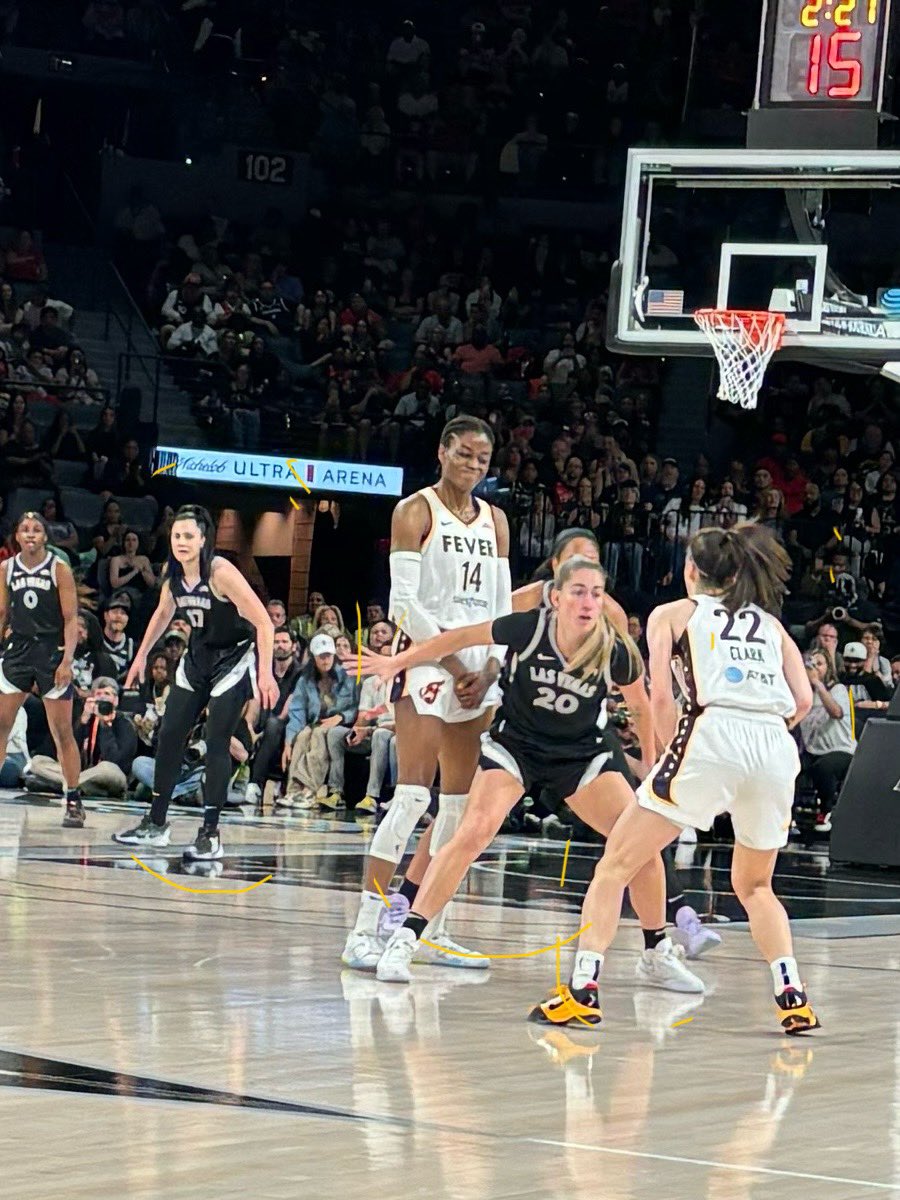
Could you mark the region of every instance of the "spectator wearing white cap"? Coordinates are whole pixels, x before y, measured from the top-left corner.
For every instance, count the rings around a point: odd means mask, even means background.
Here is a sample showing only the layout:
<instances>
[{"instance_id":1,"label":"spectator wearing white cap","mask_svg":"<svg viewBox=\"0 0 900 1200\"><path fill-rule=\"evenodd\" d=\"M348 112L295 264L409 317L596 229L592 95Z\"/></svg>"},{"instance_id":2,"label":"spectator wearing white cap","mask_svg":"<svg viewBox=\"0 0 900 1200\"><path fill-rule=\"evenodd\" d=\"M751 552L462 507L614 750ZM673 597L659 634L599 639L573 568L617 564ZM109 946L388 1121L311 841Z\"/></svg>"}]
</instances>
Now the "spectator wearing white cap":
<instances>
[{"instance_id":1,"label":"spectator wearing white cap","mask_svg":"<svg viewBox=\"0 0 900 1200\"><path fill-rule=\"evenodd\" d=\"M857 711L857 737L864 722L873 712L887 709L890 693L882 678L867 666L868 652L867 647L861 642L846 643L843 649L843 670L839 675L840 682L847 688L853 699L854 706Z\"/></svg>"},{"instance_id":2,"label":"spectator wearing white cap","mask_svg":"<svg viewBox=\"0 0 900 1200\"><path fill-rule=\"evenodd\" d=\"M354 725L359 701L355 684L337 660L335 642L330 635L319 632L310 640L309 659L302 671L289 702L282 766L288 768L284 807L308 809L319 806L334 809L343 804L342 795L335 790L330 793L326 784L331 758L341 754L348 729Z\"/></svg>"}]
</instances>

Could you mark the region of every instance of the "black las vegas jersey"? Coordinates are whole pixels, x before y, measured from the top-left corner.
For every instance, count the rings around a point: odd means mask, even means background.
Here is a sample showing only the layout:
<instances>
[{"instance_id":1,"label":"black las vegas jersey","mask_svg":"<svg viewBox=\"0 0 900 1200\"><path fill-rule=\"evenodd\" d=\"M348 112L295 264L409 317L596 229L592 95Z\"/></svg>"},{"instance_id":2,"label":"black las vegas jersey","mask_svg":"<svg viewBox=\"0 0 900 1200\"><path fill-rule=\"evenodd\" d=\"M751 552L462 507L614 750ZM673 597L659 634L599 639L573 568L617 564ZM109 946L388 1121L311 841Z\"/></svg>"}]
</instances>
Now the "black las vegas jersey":
<instances>
[{"instance_id":1,"label":"black las vegas jersey","mask_svg":"<svg viewBox=\"0 0 900 1200\"><path fill-rule=\"evenodd\" d=\"M233 602L215 597L209 582L199 581L191 587L186 586L183 578L169 578L170 591L176 607L178 616L187 620L191 626L189 652L192 657L196 657L198 652L209 651L230 650L246 644L254 635L253 625L241 617Z\"/></svg>"},{"instance_id":2,"label":"black las vegas jersey","mask_svg":"<svg viewBox=\"0 0 900 1200\"><path fill-rule=\"evenodd\" d=\"M607 693L607 684L602 676L583 677L569 673L555 640L556 614L543 607L538 610L501 617L492 623L492 638L496 644L508 646L510 650L501 677L502 703L491 729L491 736L520 745L529 755L553 758L590 758L602 742L602 731L597 727L602 705ZM627 685L639 678L624 644L617 638L610 668L610 676L615 684Z\"/></svg>"},{"instance_id":3,"label":"black las vegas jersey","mask_svg":"<svg viewBox=\"0 0 900 1200\"><path fill-rule=\"evenodd\" d=\"M62 641L63 623L57 580L58 557L48 553L46 558L34 568L27 568L22 562L20 554L5 563L6 581L9 599L9 622L14 637L30 639L56 638Z\"/></svg>"}]
</instances>

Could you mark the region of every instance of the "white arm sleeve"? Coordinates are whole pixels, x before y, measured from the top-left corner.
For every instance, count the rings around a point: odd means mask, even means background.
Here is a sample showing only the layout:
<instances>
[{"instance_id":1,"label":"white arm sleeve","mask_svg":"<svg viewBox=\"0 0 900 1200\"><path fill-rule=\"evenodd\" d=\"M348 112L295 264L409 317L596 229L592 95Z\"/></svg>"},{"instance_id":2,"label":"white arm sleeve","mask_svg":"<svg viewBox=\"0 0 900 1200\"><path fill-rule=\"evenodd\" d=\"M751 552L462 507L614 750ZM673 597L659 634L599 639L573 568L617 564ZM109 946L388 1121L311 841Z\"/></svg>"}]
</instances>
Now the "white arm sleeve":
<instances>
[{"instance_id":1,"label":"white arm sleeve","mask_svg":"<svg viewBox=\"0 0 900 1200\"><path fill-rule=\"evenodd\" d=\"M493 620L512 613L512 589L510 565L508 558L501 558L498 562ZM489 657L495 659L501 664L505 661L507 647L500 645L492 645L490 650Z\"/></svg>"},{"instance_id":2,"label":"white arm sleeve","mask_svg":"<svg viewBox=\"0 0 900 1200\"><path fill-rule=\"evenodd\" d=\"M421 573L421 553L396 550L390 554L391 587L389 605L389 618L396 623L402 622L403 631L415 642L424 641L441 633L442 629L431 614L426 611L419 600L419 589Z\"/></svg>"}]
</instances>

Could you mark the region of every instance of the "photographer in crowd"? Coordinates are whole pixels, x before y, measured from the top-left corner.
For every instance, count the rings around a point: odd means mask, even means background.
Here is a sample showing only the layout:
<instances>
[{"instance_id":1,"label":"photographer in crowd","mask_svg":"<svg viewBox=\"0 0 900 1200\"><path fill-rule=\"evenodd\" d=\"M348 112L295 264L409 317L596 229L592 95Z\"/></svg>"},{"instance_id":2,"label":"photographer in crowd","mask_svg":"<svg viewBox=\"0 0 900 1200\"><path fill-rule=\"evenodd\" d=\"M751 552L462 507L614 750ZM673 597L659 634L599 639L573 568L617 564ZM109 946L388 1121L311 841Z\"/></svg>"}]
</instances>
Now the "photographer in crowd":
<instances>
[{"instance_id":1,"label":"photographer in crowd","mask_svg":"<svg viewBox=\"0 0 900 1200\"><path fill-rule=\"evenodd\" d=\"M93 681L90 692L74 725L75 739L79 749L82 767L78 785L86 795L124 796L137 747L137 738L132 722L119 713L119 685L113 678L101 676ZM29 788L60 793L64 782L60 763L49 756L36 755L32 760L28 776Z\"/></svg>"}]
</instances>

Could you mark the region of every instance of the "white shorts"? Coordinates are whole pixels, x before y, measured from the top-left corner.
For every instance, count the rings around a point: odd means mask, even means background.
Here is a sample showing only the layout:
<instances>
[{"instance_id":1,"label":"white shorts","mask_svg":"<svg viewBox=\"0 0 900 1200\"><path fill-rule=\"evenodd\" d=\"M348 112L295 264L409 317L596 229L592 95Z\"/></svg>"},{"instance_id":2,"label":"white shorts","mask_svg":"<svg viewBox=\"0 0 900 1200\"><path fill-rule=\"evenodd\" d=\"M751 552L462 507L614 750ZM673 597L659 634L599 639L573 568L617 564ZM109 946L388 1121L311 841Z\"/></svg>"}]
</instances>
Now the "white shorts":
<instances>
[{"instance_id":1,"label":"white shorts","mask_svg":"<svg viewBox=\"0 0 900 1200\"><path fill-rule=\"evenodd\" d=\"M776 850L787 844L791 821L795 781L800 769L799 754L783 720L775 715L745 713L723 708L708 708L698 715L689 714L680 720L675 737L637 792L638 803L644 808L659 813L676 824L708 831L717 815L727 812L731 815L736 841L749 849Z\"/></svg>"},{"instance_id":2,"label":"white shorts","mask_svg":"<svg viewBox=\"0 0 900 1200\"><path fill-rule=\"evenodd\" d=\"M395 678L391 696L392 703L407 696L412 700L417 713L426 716L433 716L447 723L462 723L474 720L496 706L500 699L498 684L491 685L478 709L465 709L460 706L454 691L454 678L438 665L426 664L399 673ZM490 647L479 646L468 648L458 652L457 656L470 671L480 671L490 656Z\"/></svg>"}]
</instances>

